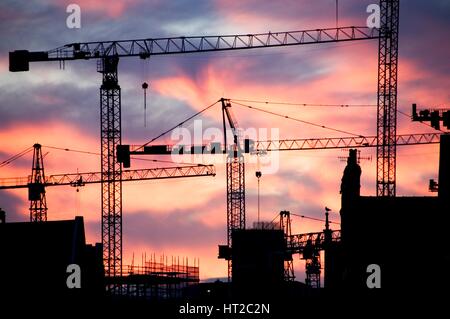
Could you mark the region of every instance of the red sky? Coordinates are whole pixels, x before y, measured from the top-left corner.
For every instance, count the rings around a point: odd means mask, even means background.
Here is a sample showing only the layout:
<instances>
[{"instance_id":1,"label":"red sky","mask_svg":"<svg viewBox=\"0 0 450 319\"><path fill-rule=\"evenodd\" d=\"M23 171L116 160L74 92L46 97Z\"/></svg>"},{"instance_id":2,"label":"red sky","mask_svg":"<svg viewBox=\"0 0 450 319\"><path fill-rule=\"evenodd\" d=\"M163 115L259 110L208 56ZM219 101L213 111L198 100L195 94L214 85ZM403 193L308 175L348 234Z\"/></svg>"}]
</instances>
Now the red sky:
<instances>
[{"instance_id":1,"label":"red sky","mask_svg":"<svg viewBox=\"0 0 450 319\"><path fill-rule=\"evenodd\" d=\"M7 68L7 53L16 49L47 50L71 42L167 36L285 31L334 26L334 1L238 1L198 1L195 7L188 1L160 1L144 2L133 0L111 5L111 1L78 1L82 11L82 29L74 30L65 27L65 1L51 1L22 5L11 1L0 5L0 34L3 39L0 52L0 162L39 141L44 146L46 174L100 171L98 156L66 152L45 148L46 145L98 152L100 147L98 99L100 79L93 62L67 62L65 71L52 64L33 64L28 73L8 73ZM147 62L122 59L119 71L119 81L122 88L123 142L133 144L145 142L223 96L238 99L327 104L375 104L377 83L377 41L363 41L355 43L334 44L262 50L213 53L175 57L153 57ZM226 242L225 166L218 163L216 177L125 183L123 189L124 257L127 264L134 254L139 261L142 252L200 258L202 279L226 276L226 263L217 259L217 245ZM448 21L449 5L436 0L427 2L411 1L401 6L399 81L399 109L409 115L412 102L423 108L445 106L449 99L449 66ZM339 150L278 153L279 171L261 178L261 214L263 219L272 220L281 209L322 219L325 206L333 208L333 220L339 220L339 185L345 163L337 158L347 154ZM90 185L77 192L72 187L52 187L47 192L50 221L84 215L88 242L100 242L100 185ZM279 106L249 104L308 121L363 135L376 135L376 111L374 107L355 108ZM399 195L427 195L428 179L437 177L438 146L430 145L398 148L397 189ZM342 134L253 111L238 105L232 107L241 128L279 129L281 138L335 137ZM0 206L6 210L10 221L28 220L26 190L11 190L0 192ZM367 16L364 9L372 1L346 1L341 7L340 26L363 25ZM254 165L246 165L247 225L251 226L256 217L257 184ZM360 156L372 156L373 161L362 161L362 194L373 195L375 190L375 150L363 149ZM21 159L0 169L0 177L26 176L30 173L31 153ZM434 130L398 114L398 134L430 132ZM320 231L324 225L313 221L293 219L293 232ZM200 117L206 127L221 127L220 107L215 107ZM143 111L141 83L150 83L147 128L143 124ZM156 167L144 161L133 161L133 168ZM296 260L297 276L303 278L302 264ZM158 142L175 143L168 137Z\"/></svg>"}]
</instances>

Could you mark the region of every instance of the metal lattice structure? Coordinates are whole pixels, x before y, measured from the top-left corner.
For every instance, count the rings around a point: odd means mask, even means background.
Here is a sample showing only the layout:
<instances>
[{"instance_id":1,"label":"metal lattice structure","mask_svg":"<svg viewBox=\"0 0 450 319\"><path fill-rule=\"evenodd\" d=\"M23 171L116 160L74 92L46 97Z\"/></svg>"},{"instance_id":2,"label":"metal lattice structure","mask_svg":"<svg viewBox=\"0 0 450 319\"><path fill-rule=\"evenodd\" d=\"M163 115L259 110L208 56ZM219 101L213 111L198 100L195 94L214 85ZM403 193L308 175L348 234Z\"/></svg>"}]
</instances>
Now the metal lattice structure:
<instances>
[{"instance_id":1,"label":"metal lattice structure","mask_svg":"<svg viewBox=\"0 0 450 319\"><path fill-rule=\"evenodd\" d=\"M322 266L321 265L320 251L316 249L315 248L310 258L306 258L305 266L306 272L305 270L306 276L305 281L306 285L312 288L320 288L321 286L321 278L320 278Z\"/></svg>"},{"instance_id":2,"label":"metal lattice structure","mask_svg":"<svg viewBox=\"0 0 450 319\"><path fill-rule=\"evenodd\" d=\"M43 159L42 150L40 144L34 144L32 171L32 174L28 185L29 189L30 211L30 222L43 222L47 221L47 206L45 192L45 188L41 185L45 178Z\"/></svg>"},{"instance_id":3,"label":"metal lattice structure","mask_svg":"<svg viewBox=\"0 0 450 319\"><path fill-rule=\"evenodd\" d=\"M109 285L123 286L123 294L132 299L157 301L166 300L176 300L182 298L186 289L190 286L196 285L200 282L200 278L199 260L194 258L194 262L189 263L189 258L171 258L171 263L167 256L161 256L158 258L154 255L148 260L146 256L141 265L128 265L124 270L123 276L110 277L106 279Z\"/></svg>"},{"instance_id":4,"label":"metal lattice structure","mask_svg":"<svg viewBox=\"0 0 450 319\"><path fill-rule=\"evenodd\" d=\"M315 232L313 233L297 234L289 236L288 246L288 250L294 253L302 253L307 246L309 241L316 245L322 250L326 241L325 234L324 232ZM341 239L341 230L335 230L331 232L331 242L339 242Z\"/></svg>"},{"instance_id":5,"label":"metal lattice structure","mask_svg":"<svg viewBox=\"0 0 450 319\"><path fill-rule=\"evenodd\" d=\"M277 151L309 150L357 148L364 148L377 147L377 136L363 136L359 137L343 137L321 138L295 139L272 140L260 141L254 141L248 140L249 148L248 152L256 154L259 152ZM216 154L219 152L213 151L218 145L183 145L177 144L175 145L153 145L146 148L145 154L169 155L174 154L194 154L190 150L195 150L199 154ZM411 134L397 135L395 139L397 146L435 144L439 144L440 133L418 133L416 134ZM130 150L141 148L141 145L130 145ZM141 151L132 151L129 154L137 155L145 153ZM220 149L225 149L225 146L221 144Z\"/></svg>"},{"instance_id":6,"label":"metal lattice structure","mask_svg":"<svg viewBox=\"0 0 450 319\"><path fill-rule=\"evenodd\" d=\"M227 243L231 246L231 234L234 229L245 229L245 223L245 177L244 159L242 155L238 157L228 157L227 162L227 209L228 239Z\"/></svg>"},{"instance_id":7,"label":"metal lattice structure","mask_svg":"<svg viewBox=\"0 0 450 319\"><path fill-rule=\"evenodd\" d=\"M227 243L228 247L232 247L232 234L234 230L241 229L245 229L245 171L244 158L241 154L240 156L228 156L227 159L226 171L227 177ZM228 260L228 278L231 279L232 264L231 266L232 261Z\"/></svg>"},{"instance_id":8,"label":"metal lattice structure","mask_svg":"<svg viewBox=\"0 0 450 319\"><path fill-rule=\"evenodd\" d=\"M122 182L175 178L180 178L204 176L215 176L215 167L212 165L201 165L197 166L191 166L169 167L144 169L130 170L122 170ZM59 174L53 174L48 176L44 176L43 185L44 187L55 186L66 186L81 187L90 184L105 182L102 178L101 172L89 172L85 173ZM0 178L0 189L28 188L32 179L31 175L27 177L7 178Z\"/></svg>"},{"instance_id":9,"label":"metal lattice structure","mask_svg":"<svg viewBox=\"0 0 450 319\"><path fill-rule=\"evenodd\" d=\"M267 151L282 151L299 150L322 149L362 148L373 147L377 147L377 149L383 146L378 144L378 140L377 136L367 136L363 137L348 137L326 138L294 139L260 141L258 141L254 144L252 151L262 152ZM440 134L436 133L426 133L422 134L414 134L398 135L394 137L395 143L398 146L429 144L439 144Z\"/></svg>"},{"instance_id":10,"label":"metal lattice structure","mask_svg":"<svg viewBox=\"0 0 450 319\"><path fill-rule=\"evenodd\" d=\"M284 233L286 245L286 247L288 246L288 242L292 234L291 231L291 225L290 212L288 211L281 211L280 214L280 229L282 229ZM292 254L287 252L285 257L284 266L284 280L287 281L294 281L295 279L294 268Z\"/></svg>"},{"instance_id":11,"label":"metal lattice structure","mask_svg":"<svg viewBox=\"0 0 450 319\"><path fill-rule=\"evenodd\" d=\"M399 15L399 0L380 0L380 19L381 25L379 43L378 72L377 125L377 196L395 196L396 192L396 133L397 115L398 49Z\"/></svg>"},{"instance_id":12,"label":"metal lattice structure","mask_svg":"<svg viewBox=\"0 0 450 319\"><path fill-rule=\"evenodd\" d=\"M301 45L305 44L374 39L379 38L379 30L374 28L350 26L346 27L280 32L273 32L254 34L202 36L155 38L115 41L100 41L68 44L46 52L42 52L46 57L48 61L54 61L84 59L102 59L108 57L128 57L133 56L143 58L147 58L153 55L165 55L172 54L247 49L269 47Z\"/></svg>"},{"instance_id":13,"label":"metal lattice structure","mask_svg":"<svg viewBox=\"0 0 450 319\"><path fill-rule=\"evenodd\" d=\"M223 98L221 99L222 107L223 125L224 137L224 145L227 146L226 118L233 133L233 142L232 147L227 157L226 171L227 179L227 245L230 249L232 246L232 235L235 230L245 229L246 218L245 205L245 170L244 157L240 148L240 144L238 126L237 122L231 110L231 104L229 100ZM228 280L231 281L232 275L232 260L228 259Z\"/></svg>"},{"instance_id":14,"label":"metal lattice structure","mask_svg":"<svg viewBox=\"0 0 450 319\"><path fill-rule=\"evenodd\" d=\"M115 154L117 146L121 144L121 90L118 84L118 79L117 68L119 59L115 56L99 60L98 70L102 75L102 85L100 89L100 108L101 130L101 168L102 190L101 194L102 212L102 233L103 255L106 276L121 276L122 265L122 165L117 160Z\"/></svg>"},{"instance_id":15,"label":"metal lattice structure","mask_svg":"<svg viewBox=\"0 0 450 319\"><path fill-rule=\"evenodd\" d=\"M301 234L289 235L287 243L287 252L291 254L301 254L303 259L305 260L305 268L306 276L305 283L312 288L320 288L321 284L320 273L321 275L321 262L320 251L324 250L326 246L332 242L340 242L341 236L340 230L334 231L328 229L323 232Z\"/></svg>"}]
</instances>

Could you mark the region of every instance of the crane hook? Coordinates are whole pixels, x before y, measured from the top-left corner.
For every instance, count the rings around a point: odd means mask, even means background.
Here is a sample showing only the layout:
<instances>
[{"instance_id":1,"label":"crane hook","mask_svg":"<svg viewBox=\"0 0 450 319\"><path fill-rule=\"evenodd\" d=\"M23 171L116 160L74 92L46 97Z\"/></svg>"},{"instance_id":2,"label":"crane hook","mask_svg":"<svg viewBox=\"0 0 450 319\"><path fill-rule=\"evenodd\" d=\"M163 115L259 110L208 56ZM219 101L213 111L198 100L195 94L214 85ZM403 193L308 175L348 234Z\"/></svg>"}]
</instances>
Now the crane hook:
<instances>
[{"instance_id":1,"label":"crane hook","mask_svg":"<svg viewBox=\"0 0 450 319\"><path fill-rule=\"evenodd\" d=\"M144 91L144 127L146 127L146 103L147 105L146 100L146 91L148 88L148 84L147 82L143 82L142 87L142 88Z\"/></svg>"}]
</instances>

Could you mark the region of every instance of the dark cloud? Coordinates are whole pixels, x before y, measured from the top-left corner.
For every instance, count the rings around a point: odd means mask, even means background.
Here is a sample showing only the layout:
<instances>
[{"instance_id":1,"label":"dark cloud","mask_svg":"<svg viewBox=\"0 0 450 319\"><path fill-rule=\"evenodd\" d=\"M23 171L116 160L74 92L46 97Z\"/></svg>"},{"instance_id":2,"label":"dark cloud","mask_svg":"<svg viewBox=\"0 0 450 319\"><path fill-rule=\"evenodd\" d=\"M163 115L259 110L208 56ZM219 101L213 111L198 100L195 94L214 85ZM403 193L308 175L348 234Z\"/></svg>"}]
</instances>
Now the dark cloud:
<instances>
[{"instance_id":1,"label":"dark cloud","mask_svg":"<svg viewBox=\"0 0 450 319\"><path fill-rule=\"evenodd\" d=\"M401 8L399 51L400 59L405 58L409 59L416 65L418 69L424 70L431 75L440 75L447 78L450 71L450 65L448 62L448 57L450 53L450 44L444 40L450 38L450 21L448 18L450 14L450 7L447 1L423 1L413 0L406 3L403 0ZM431 78L411 84L411 88L422 86L431 86L432 76Z\"/></svg>"},{"instance_id":2,"label":"dark cloud","mask_svg":"<svg viewBox=\"0 0 450 319\"><path fill-rule=\"evenodd\" d=\"M52 85L39 85L31 86L25 89L15 83L4 87L9 93L2 98L2 115L0 122L3 129L17 125L19 123L31 123L36 125L54 121L63 121L78 126L88 132L94 133L98 133L99 114L98 97L91 88L82 88L75 85L64 84Z\"/></svg>"}]
</instances>

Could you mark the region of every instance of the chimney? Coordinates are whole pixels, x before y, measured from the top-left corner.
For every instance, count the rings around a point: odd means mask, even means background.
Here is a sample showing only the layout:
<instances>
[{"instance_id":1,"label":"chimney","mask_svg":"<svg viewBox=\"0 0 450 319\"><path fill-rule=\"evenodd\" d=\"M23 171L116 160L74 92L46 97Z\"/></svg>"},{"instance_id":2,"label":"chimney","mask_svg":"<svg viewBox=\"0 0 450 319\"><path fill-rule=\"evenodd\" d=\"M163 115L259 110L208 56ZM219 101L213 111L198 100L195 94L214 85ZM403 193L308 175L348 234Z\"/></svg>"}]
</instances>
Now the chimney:
<instances>
[{"instance_id":1,"label":"chimney","mask_svg":"<svg viewBox=\"0 0 450 319\"><path fill-rule=\"evenodd\" d=\"M341 186L342 202L343 206L347 199L351 199L360 196L360 183L361 169L357 161L357 149L349 149L349 156L347 162L347 166L345 167L342 179Z\"/></svg>"}]
</instances>

